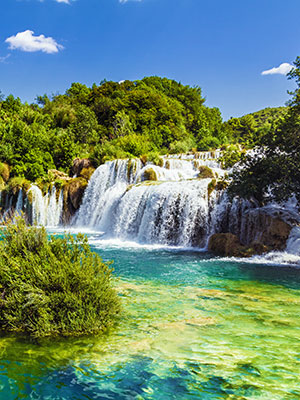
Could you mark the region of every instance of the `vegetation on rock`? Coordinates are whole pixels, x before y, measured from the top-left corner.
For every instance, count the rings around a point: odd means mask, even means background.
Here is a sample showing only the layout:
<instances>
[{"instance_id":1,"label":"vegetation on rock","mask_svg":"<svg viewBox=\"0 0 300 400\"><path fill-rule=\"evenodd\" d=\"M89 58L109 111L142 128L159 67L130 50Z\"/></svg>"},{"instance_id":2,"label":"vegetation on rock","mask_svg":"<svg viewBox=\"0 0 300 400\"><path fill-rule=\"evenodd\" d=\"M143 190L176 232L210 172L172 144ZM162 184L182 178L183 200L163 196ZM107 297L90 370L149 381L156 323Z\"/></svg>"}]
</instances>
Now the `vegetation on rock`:
<instances>
[{"instance_id":1,"label":"vegetation on rock","mask_svg":"<svg viewBox=\"0 0 300 400\"><path fill-rule=\"evenodd\" d=\"M0 247L0 325L1 331L22 332L37 337L56 335L79 335L102 332L113 326L120 311L120 300L113 286L112 271L108 263L104 263L100 257L91 251L85 236L81 235L74 237L70 235L61 238L52 236L48 239L45 229L36 227L27 227L23 219L19 218L15 224L9 224L3 232Z\"/></svg>"},{"instance_id":2,"label":"vegetation on rock","mask_svg":"<svg viewBox=\"0 0 300 400\"><path fill-rule=\"evenodd\" d=\"M206 166L199 166L199 170L198 179L214 178L215 177L214 173L211 168L210 168Z\"/></svg>"},{"instance_id":3,"label":"vegetation on rock","mask_svg":"<svg viewBox=\"0 0 300 400\"><path fill-rule=\"evenodd\" d=\"M156 181L158 180L157 175L154 169L152 168L147 168L143 173L144 181Z\"/></svg>"}]
</instances>

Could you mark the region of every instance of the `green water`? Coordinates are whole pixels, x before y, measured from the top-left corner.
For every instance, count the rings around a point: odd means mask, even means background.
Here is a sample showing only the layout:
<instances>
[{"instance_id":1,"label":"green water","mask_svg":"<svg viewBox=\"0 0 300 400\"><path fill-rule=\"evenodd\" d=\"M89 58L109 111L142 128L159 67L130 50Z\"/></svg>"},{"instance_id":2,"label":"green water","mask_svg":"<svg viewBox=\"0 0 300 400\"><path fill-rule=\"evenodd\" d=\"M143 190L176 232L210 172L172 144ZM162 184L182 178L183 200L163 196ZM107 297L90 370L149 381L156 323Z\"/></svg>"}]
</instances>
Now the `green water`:
<instances>
[{"instance_id":1,"label":"green water","mask_svg":"<svg viewBox=\"0 0 300 400\"><path fill-rule=\"evenodd\" d=\"M115 259L115 275L119 278L117 286L124 305L124 313L117 330L109 336L100 338L60 339L31 342L21 337L1 337L0 342L0 399L107 399L268 399L300 399L300 270L288 268L218 260L203 253L182 251L135 248L118 248L110 246L99 246L98 250L104 259Z\"/></svg>"}]
</instances>

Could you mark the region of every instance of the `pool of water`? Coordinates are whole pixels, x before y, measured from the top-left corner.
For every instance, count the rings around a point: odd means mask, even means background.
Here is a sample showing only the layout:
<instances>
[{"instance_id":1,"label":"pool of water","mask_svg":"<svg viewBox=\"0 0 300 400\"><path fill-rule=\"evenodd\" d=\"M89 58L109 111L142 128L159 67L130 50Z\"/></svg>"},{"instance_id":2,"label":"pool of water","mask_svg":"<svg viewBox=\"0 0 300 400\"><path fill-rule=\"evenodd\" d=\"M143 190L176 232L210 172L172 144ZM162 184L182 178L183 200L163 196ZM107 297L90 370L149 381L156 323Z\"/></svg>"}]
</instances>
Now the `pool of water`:
<instances>
[{"instance_id":1,"label":"pool of water","mask_svg":"<svg viewBox=\"0 0 300 400\"><path fill-rule=\"evenodd\" d=\"M105 337L93 337L31 341L23 337L5 336L0 337L0 399L13 399L168 399L263 399L300 399L300 270L295 268L214 258L206 253L187 250L129 246L98 241L91 236L91 245L106 260L114 259L114 273L118 279L116 284L123 301L123 314L117 329Z\"/></svg>"}]
</instances>

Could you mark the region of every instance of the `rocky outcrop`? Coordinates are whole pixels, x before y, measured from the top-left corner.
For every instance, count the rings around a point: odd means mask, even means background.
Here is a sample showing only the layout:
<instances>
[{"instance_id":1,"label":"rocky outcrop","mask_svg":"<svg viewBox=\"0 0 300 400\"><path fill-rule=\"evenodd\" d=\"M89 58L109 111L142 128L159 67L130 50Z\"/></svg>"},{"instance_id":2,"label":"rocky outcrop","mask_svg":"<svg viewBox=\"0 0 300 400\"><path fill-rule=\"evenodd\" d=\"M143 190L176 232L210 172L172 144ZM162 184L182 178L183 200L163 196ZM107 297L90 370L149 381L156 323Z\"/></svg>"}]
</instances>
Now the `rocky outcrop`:
<instances>
[{"instance_id":1,"label":"rocky outcrop","mask_svg":"<svg viewBox=\"0 0 300 400\"><path fill-rule=\"evenodd\" d=\"M156 181L158 180L157 175L154 169L152 168L147 168L143 173L143 179L141 180L146 181Z\"/></svg>"},{"instance_id":2,"label":"rocky outcrop","mask_svg":"<svg viewBox=\"0 0 300 400\"><path fill-rule=\"evenodd\" d=\"M284 249L291 230L298 222L288 210L270 208L267 207L263 208L256 208L248 210L242 217L242 224L240 232L231 232L238 234L241 243L245 245L249 245L254 242L262 243L274 250L282 250Z\"/></svg>"},{"instance_id":3,"label":"rocky outcrop","mask_svg":"<svg viewBox=\"0 0 300 400\"><path fill-rule=\"evenodd\" d=\"M85 168L86 169L93 167L91 160L87 158L82 159L78 158L75 158L73 162L73 164L71 170L72 175L78 177L83 169Z\"/></svg>"},{"instance_id":4,"label":"rocky outcrop","mask_svg":"<svg viewBox=\"0 0 300 400\"><path fill-rule=\"evenodd\" d=\"M63 180L67 181L73 179L70 177L65 173L61 171L55 169L51 169L49 170L48 171L48 175L51 181L59 180Z\"/></svg>"},{"instance_id":5,"label":"rocky outcrop","mask_svg":"<svg viewBox=\"0 0 300 400\"><path fill-rule=\"evenodd\" d=\"M226 256L250 256L254 254L261 254L268 251L275 250L284 250L292 228L299 223L292 213L284 209L275 209L271 207L265 207L263 208L252 208L245 210L234 209L236 213L232 219L228 213L228 222L219 227L219 232L210 237L208 246L209 250L219 255Z\"/></svg>"},{"instance_id":6,"label":"rocky outcrop","mask_svg":"<svg viewBox=\"0 0 300 400\"><path fill-rule=\"evenodd\" d=\"M79 208L82 202L84 192L88 184L88 181L82 178L73 178L63 186L63 192L64 204L63 221L65 224L69 223L71 218Z\"/></svg>"},{"instance_id":7,"label":"rocky outcrop","mask_svg":"<svg viewBox=\"0 0 300 400\"><path fill-rule=\"evenodd\" d=\"M231 233L219 233L212 235L209 239L208 250L219 256L240 257L249 257L255 254L262 254L270 251L270 247L258 242L254 242L249 246L245 246L240 243L239 238L235 235Z\"/></svg>"}]
</instances>

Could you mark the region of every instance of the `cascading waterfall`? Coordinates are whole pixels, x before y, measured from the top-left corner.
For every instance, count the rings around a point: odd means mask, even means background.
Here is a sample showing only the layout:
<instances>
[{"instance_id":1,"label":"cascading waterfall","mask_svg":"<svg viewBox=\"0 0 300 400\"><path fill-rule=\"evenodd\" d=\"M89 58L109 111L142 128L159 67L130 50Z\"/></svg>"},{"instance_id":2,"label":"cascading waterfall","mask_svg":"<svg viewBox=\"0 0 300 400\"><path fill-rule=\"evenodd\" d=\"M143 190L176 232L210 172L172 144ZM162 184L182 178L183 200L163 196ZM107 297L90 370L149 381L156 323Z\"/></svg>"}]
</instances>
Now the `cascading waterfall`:
<instances>
[{"instance_id":1,"label":"cascading waterfall","mask_svg":"<svg viewBox=\"0 0 300 400\"><path fill-rule=\"evenodd\" d=\"M16 199L13 194L4 194L0 191L0 202L4 201L2 213L0 217L0 221L5 222L7 219L16 217L24 213L26 217L30 222L45 226L54 227L58 226L61 222L63 209L63 194L61 190L58 195L55 185L44 197L41 190L36 185L32 185L26 193L22 188L17 192Z\"/></svg>"},{"instance_id":2,"label":"cascading waterfall","mask_svg":"<svg viewBox=\"0 0 300 400\"><path fill-rule=\"evenodd\" d=\"M216 176L222 176L226 172L221 169L216 161L196 160L192 159L172 158L164 158L163 167L156 166L150 163L143 166L139 160L119 160L108 162L98 168L91 178L75 221L77 227L86 227L102 231L106 237L116 237L121 239L132 240L142 243L154 243L185 246L205 247L210 230L212 209L217 197L214 193L208 197L208 185L212 179L197 179L200 165L210 165ZM149 168L158 180L146 181Z\"/></svg>"},{"instance_id":3,"label":"cascading waterfall","mask_svg":"<svg viewBox=\"0 0 300 400\"><path fill-rule=\"evenodd\" d=\"M71 226L84 231L88 228L102 233L102 238L128 240L146 244L172 245L176 246L205 248L210 235L219 232L230 232L236 234L243 245L249 245L252 241L259 240L262 223L261 213L265 215L275 215L279 213L281 218L286 214L295 221L300 222L299 213L293 201L282 208L275 204L261 209L253 202L239 199L229 200L225 190L208 190L211 178L199 179L198 176L202 166L210 167L216 178L221 178L228 172L221 168L218 160L219 152L206 152L204 153L174 155L162 158L161 167L150 163L143 164L139 159L109 161L99 167L93 174L85 191L81 206L71 221ZM54 185L44 196L36 185L32 185L27 192L21 189L15 196L0 192L2 208L2 220L25 212L30 222L50 227L56 227L63 224L67 201L64 206L63 189L58 192ZM291 232L285 252L300 257L300 229L296 226Z\"/></svg>"},{"instance_id":4,"label":"cascading waterfall","mask_svg":"<svg viewBox=\"0 0 300 400\"><path fill-rule=\"evenodd\" d=\"M41 191L36 185L32 185L28 192L32 197L32 221L37 223L38 225L42 225L52 227L58 226L60 224L63 208L63 194L60 190L58 200L55 185L44 197Z\"/></svg>"}]
</instances>

